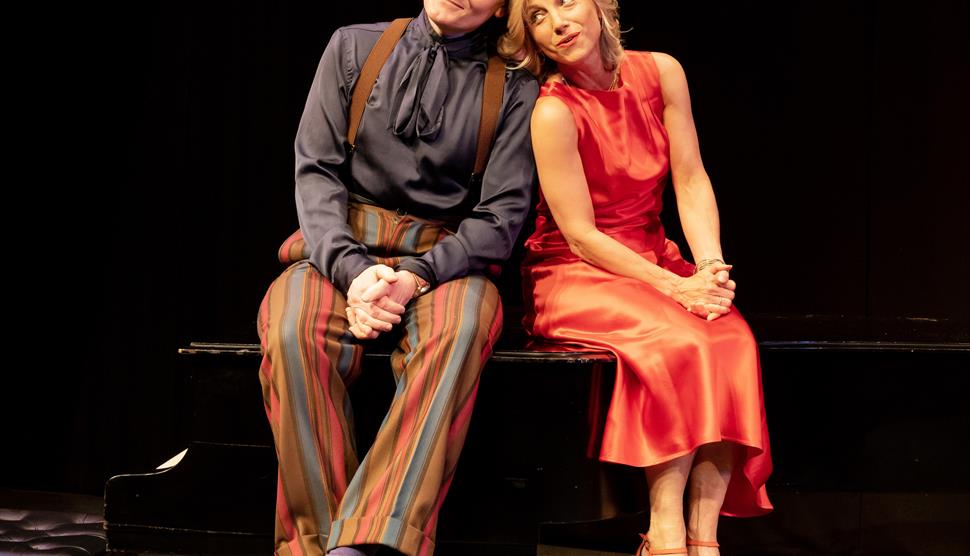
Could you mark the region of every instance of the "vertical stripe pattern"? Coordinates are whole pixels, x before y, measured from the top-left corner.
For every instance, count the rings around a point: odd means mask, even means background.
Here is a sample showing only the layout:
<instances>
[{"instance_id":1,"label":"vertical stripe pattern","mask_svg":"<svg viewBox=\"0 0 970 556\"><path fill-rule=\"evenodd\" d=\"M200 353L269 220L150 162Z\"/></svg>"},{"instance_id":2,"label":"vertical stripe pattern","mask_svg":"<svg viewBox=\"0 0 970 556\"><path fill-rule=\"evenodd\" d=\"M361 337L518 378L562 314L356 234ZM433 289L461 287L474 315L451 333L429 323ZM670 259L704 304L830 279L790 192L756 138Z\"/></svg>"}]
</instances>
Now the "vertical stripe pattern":
<instances>
[{"instance_id":1,"label":"vertical stripe pattern","mask_svg":"<svg viewBox=\"0 0 970 556\"><path fill-rule=\"evenodd\" d=\"M305 260L294 261L271 285L261 305L257 323L264 355L260 373L265 408L274 435L279 463L275 546L279 555L319 555L334 547L358 544L384 544L410 556L433 554L437 515L449 487L468 428L481 371L502 329L501 300L494 285L482 276L469 276L446 282L409 304L396 330L400 339L390 361L397 385L393 401L371 449L360 463L357 458L347 386L358 376L364 342L357 342L347 330L344 295ZM351 204L347 219L355 236L365 243L374 261L392 266L403 256L420 255L449 233L440 224L368 205ZM290 236L285 251L294 254L302 237Z\"/></svg>"}]
</instances>

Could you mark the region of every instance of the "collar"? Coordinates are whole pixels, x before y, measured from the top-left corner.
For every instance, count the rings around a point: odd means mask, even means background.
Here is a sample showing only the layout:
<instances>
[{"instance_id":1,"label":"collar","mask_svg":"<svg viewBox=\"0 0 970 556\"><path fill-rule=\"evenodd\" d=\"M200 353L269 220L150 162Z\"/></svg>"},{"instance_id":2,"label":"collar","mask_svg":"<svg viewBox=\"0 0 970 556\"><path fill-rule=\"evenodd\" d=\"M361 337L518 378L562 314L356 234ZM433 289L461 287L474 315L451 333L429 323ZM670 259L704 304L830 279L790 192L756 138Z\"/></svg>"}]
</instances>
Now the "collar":
<instances>
[{"instance_id":1,"label":"collar","mask_svg":"<svg viewBox=\"0 0 970 556\"><path fill-rule=\"evenodd\" d=\"M415 18L410 27L411 33L423 48L428 48L435 44L445 49L450 58L466 59L473 58L487 60L487 37L484 29L484 25L473 31L454 37L443 37L435 31L428 20L427 15L423 9L419 16Z\"/></svg>"}]
</instances>

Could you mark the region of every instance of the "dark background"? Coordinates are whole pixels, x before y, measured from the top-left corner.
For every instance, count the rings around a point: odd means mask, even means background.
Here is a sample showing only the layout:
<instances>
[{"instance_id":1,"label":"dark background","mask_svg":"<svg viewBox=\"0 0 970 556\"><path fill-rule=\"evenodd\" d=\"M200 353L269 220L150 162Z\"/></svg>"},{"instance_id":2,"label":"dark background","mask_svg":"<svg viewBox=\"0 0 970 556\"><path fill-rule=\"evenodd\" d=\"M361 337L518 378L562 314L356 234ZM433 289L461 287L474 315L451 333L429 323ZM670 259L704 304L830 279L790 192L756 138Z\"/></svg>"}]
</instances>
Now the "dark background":
<instances>
[{"instance_id":1,"label":"dark background","mask_svg":"<svg viewBox=\"0 0 970 556\"><path fill-rule=\"evenodd\" d=\"M8 52L15 100L8 103L7 200L9 350L3 406L7 424L1 486L98 494L111 474L148 471L184 447L177 433L179 388L176 349L194 340L255 342L255 313L266 287L281 269L274 256L279 243L295 229L292 140L317 61L332 31L342 25L416 15L421 2L148 2L134 7L42 6L33 17L7 23L26 32ZM627 2L620 4L627 48L669 52L684 64L690 82L702 153L718 195L724 251L739 285L739 303L761 339L867 339L967 341L970 308L970 226L970 147L968 2L939 0L891 5L879 2ZM669 210L671 234L677 236L675 214Z\"/></svg>"}]
</instances>

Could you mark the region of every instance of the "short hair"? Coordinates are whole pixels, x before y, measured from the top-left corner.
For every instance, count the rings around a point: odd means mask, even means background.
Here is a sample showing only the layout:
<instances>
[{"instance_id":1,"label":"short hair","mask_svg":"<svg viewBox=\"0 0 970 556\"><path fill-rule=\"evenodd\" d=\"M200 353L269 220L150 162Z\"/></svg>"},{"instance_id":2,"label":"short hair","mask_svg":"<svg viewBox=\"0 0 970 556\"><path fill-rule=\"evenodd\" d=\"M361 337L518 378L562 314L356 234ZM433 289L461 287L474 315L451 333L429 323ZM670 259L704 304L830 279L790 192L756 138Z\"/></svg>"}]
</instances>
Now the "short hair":
<instances>
[{"instance_id":1,"label":"short hair","mask_svg":"<svg viewBox=\"0 0 970 556\"><path fill-rule=\"evenodd\" d=\"M557 69L556 64L543 55L528 31L526 20L526 8L527 0L508 0L508 30L498 41L498 51L504 57L518 62L515 68L524 68L543 80ZM612 71L617 68L624 52L621 37L618 0L592 0L598 10L601 27L601 32L599 44L604 69Z\"/></svg>"}]
</instances>

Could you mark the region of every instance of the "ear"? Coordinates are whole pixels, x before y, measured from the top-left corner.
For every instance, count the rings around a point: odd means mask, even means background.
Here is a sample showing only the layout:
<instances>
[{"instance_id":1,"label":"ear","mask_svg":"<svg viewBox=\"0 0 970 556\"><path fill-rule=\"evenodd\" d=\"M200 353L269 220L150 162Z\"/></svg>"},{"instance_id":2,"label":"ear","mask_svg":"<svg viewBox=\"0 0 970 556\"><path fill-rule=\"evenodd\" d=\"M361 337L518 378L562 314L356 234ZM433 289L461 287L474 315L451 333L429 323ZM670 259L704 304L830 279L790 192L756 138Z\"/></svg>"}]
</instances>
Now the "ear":
<instances>
[{"instance_id":1,"label":"ear","mask_svg":"<svg viewBox=\"0 0 970 556\"><path fill-rule=\"evenodd\" d=\"M500 4L494 14L495 17L502 18L506 17L508 14L507 1L501 1Z\"/></svg>"}]
</instances>

